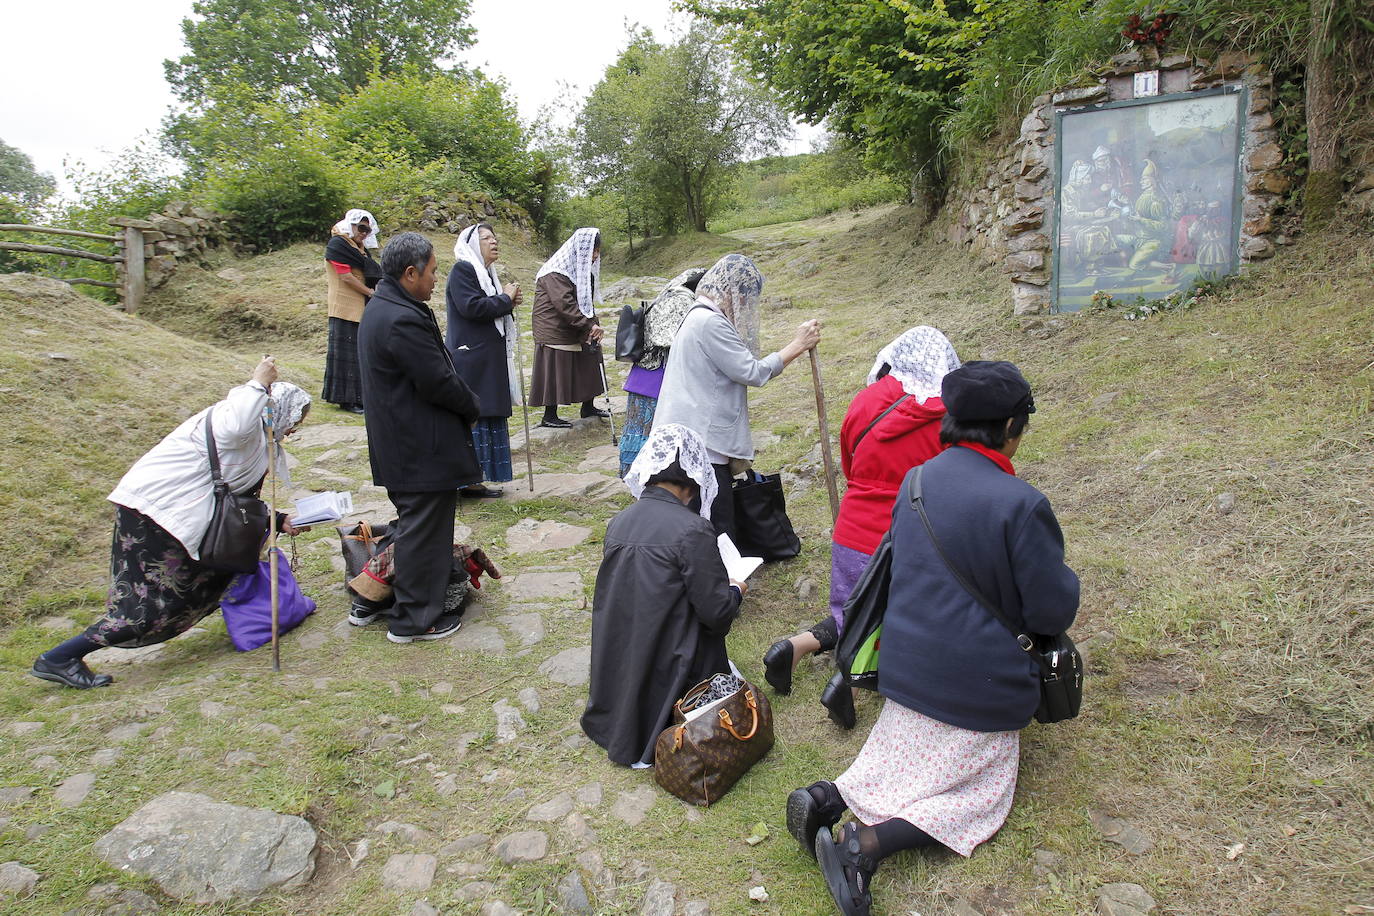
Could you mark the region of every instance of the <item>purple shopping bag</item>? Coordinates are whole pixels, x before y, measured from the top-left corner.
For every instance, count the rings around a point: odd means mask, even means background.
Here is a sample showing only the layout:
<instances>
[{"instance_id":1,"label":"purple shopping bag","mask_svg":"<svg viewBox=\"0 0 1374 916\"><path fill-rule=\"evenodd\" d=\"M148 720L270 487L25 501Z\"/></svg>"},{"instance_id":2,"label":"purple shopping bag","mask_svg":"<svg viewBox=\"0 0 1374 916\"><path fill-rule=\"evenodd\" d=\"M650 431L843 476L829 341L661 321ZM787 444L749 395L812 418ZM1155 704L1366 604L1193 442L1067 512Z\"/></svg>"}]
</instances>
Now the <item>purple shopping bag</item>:
<instances>
[{"instance_id":1,"label":"purple shopping bag","mask_svg":"<svg viewBox=\"0 0 1374 916\"><path fill-rule=\"evenodd\" d=\"M257 572L239 574L232 580L221 600L221 608L231 641L238 651L249 651L271 642L271 583L270 560L261 560ZM316 609L316 603L302 593L292 573L287 559L278 548L278 633L283 634L293 629Z\"/></svg>"}]
</instances>

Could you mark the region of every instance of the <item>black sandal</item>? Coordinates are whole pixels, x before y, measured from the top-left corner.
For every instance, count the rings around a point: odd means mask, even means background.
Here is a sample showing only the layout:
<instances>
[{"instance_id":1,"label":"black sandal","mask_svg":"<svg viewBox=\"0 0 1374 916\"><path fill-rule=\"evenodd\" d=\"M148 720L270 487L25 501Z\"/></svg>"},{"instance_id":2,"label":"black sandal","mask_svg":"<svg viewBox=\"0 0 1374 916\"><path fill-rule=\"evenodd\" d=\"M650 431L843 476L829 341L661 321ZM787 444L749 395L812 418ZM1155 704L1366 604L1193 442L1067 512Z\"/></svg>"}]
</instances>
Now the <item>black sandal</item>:
<instances>
[{"instance_id":1,"label":"black sandal","mask_svg":"<svg viewBox=\"0 0 1374 916\"><path fill-rule=\"evenodd\" d=\"M857 823L851 822L842 827L839 843L835 842L827 830L817 833L815 845L818 862L833 899L844 916L869 916L872 903L870 887L871 879L877 868L877 861L861 852Z\"/></svg>"},{"instance_id":2,"label":"black sandal","mask_svg":"<svg viewBox=\"0 0 1374 916\"><path fill-rule=\"evenodd\" d=\"M798 842L805 853L814 859L816 855L816 838L822 827L830 829L844 813L845 807L832 783L817 782L808 787L794 790L788 796L786 807L786 823L788 831ZM833 795L837 798L833 804L823 805L817 802L812 789L818 789L829 798Z\"/></svg>"}]
</instances>

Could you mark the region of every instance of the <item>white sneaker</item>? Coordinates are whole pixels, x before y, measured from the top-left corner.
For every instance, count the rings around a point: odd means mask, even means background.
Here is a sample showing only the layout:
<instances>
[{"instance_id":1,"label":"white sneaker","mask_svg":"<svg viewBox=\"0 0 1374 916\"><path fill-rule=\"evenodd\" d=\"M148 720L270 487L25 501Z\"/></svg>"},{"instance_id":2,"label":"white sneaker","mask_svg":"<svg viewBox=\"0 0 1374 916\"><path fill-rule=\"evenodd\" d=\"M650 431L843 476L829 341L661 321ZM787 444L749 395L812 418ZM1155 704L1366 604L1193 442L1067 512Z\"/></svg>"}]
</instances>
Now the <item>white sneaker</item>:
<instances>
[{"instance_id":1,"label":"white sneaker","mask_svg":"<svg viewBox=\"0 0 1374 916\"><path fill-rule=\"evenodd\" d=\"M416 641L429 641L442 639L457 633L463 623L460 617L445 617L440 618L430 629L421 634L409 635L397 635L388 630L387 637L389 641L399 644L404 644Z\"/></svg>"}]
</instances>

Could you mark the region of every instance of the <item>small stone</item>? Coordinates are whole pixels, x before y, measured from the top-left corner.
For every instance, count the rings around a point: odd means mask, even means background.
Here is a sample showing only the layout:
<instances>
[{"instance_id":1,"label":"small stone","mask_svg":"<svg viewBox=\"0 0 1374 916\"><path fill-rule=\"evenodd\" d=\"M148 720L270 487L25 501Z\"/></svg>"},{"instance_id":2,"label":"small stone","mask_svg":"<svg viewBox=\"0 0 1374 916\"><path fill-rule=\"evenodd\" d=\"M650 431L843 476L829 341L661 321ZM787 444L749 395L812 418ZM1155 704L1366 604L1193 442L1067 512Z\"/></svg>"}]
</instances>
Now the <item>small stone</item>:
<instances>
[{"instance_id":1,"label":"small stone","mask_svg":"<svg viewBox=\"0 0 1374 916\"><path fill-rule=\"evenodd\" d=\"M566 550L576 546L590 536L591 529L549 520L538 521L526 517L506 530L507 548L513 554L524 554L552 550Z\"/></svg>"},{"instance_id":2,"label":"small stone","mask_svg":"<svg viewBox=\"0 0 1374 916\"><path fill-rule=\"evenodd\" d=\"M590 673L590 645L566 649L549 658L539 666L539 672L554 681L569 686L582 686L588 684Z\"/></svg>"},{"instance_id":3,"label":"small stone","mask_svg":"<svg viewBox=\"0 0 1374 916\"><path fill-rule=\"evenodd\" d=\"M467 902L475 902L488 897L496 890L496 885L489 882L478 881L466 884L456 893L460 901Z\"/></svg>"},{"instance_id":4,"label":"small stone","mask_svg":"<svg viewBox=\"0 0 1374 916\"><path fill-rule=\"evenodd\" d=\"M541 707L538 690L533 687L527 687L518 692L516 698L525 708L530 714L537 714Z\"/></svg>"},{"instance_id":5,"label":"small stone","mask_svg":"<svg viewBox=\"0 0 1374 916\"><path fill-rule=\"evenodd\" d=\"M216 276L227 281L234 283L241 283L246 279L246 275L241 271L235 268L227 268L217 272Z\"/></svg>"},{"instance_id":6,"label":"small stone","mask_svg":"<svg viewBox=\"0 0 1374 916\"><path fill-rule=\"evenodd\" d=\"M566 748L575 750L590 744L589 740L583 733L577 732L565 737L560 743Z\"/></svg>"},{"instance_id":7,"label":"small stone","mask_svg":"<svg viewBox=\"0 0 1374 916\"><path fill-rule=\"evenodd\" d=\"M59 761L54 757L50 755L43 755L36 758L31 764L35 769L47 771L55 769L59 766Z\"/></svg>"},{"instance_id":8,"label":"small stone","mask_svg":"<svg viewBox=\"0 0 1374 916\"><path fill-rule=\"evenodd\" d=\"M40 731L45 727L45 723L41 722L24 721L11 723L7 730L12 735L18 737L22 737L34 734Z\"/></svg>"},{"instance_id":9,"label":"small stone","mask_svg":"<svg viewBox=\"0 0 1374 916\"><path fill-rule=\"evenodd\" d=\"M564 829L577 845L584 847L595 845L599 837L581 813L571 813L564 822Z\"/></svg>"},{"instance_id":10,"label":"small stone","mask_svg":"<svg viewBox=\"0 0 1374 916\"><path fill-rule=\"evenodd\" d=\"M52 826L44 824L35 824L29 826L25 831L26 838L31 841L37 840L52 830Z\"/></svg>"},{"instance_id":11,"label":"small stone","mask_svg":"<svg viewBox=\"0 0 1374 916\"><path fill-rule=\"evenodd\" d=\"M1033 852L1034 862L1034 871L1040 875L1046 875L1055 872L1062 859L1061 855L1049 850L1038 848Z\"/></svg>"},{"instance_id":12,"label":"small stone","mask_svg":"<svg viewBox=\"0 0 1374 916\"><path fill-rule=\"evenodd\" d=\"M513 632L516 637L524 647L532 646L542 641L545 636L545 629L542 616L538 613L509 614L501 619L502 623Z\"/></svg>"},{"instance_id":13,"label":"small stone","mask_svg":"<svg viewBox=\"0 0 1374 916\"><path fill-rule=\"evenodd\" d=\"M1114 883L1102 886L1098 891L1097 910L1101 916L1143 916L1153 910L1156 903L1140 885L1132 883Z\"/></svg>"},{"instance_id":14,"label":"small stone","mask_svg":"<svg viewBox=\"0 0 1374 916\"><path fill-rule=\"evenodd\" d=\"M1166 452L1161 449L1156 449L1145 455L1136 466L1135 470L1139 471L1143 470L1151 464L1157 461L1165 456Z\"/></svg>"},{"instance_id":15,"label":"small stone","mask_svg":"<svg viewBox=\"0 0 1374 916\"><path fill-rule=\"evenodd\" d=\"M251 766L260 767L265 766L257 758L254 753L242 751L232 751L225 755L225 764L232 767L243 766Z\"/></svg>"},{"instance_id":16,"label":"small stone","mask_svg":"<svg viewBox=\"0 0 1374 916\"><path fill-rule=\"evenodd\" d=\"M526 831L512 834L504 838L494 846L493 853L507 865L516 863L537 861L545 857L548 851L548 836L540 831Z\"/></svg>"},{"instance_id":17,"label":"small stone","mask_svg":"<svg viewBox=\"0 0 1374 916\"><path fill-rule=\"evenodd\" d=\"M446 681L442 681L433 685L430 689L432 694L439 696L446 696L451 695L454 691L454 687L452 683Z\"/></svg>"},{"instance_id":18,"label":"small stone","mask_svg":"<svg viewBox=\"0 0 1374 916\"><path fill-rule=\"evenodd\" d=\"M748 895L751 900L758 902L767 902L770 897L764 886L759 885L751 888Z\"/></svg>"},{"instance_id":19,"label":"small stone","mask_svg":"<svg viewBox=\"0 0 1374 916\"><path fill-rule=\"evenodd\" d=\"M101 916L146 916L160 912L161 908L155 900L144 892L130 888L126 888L114 883L106 883L93 886L87 893L87 898L95 901L108 902L106 908L101 911Z\"/></svg>"},{"instance_id":20,"label":"small stone","mask_svg":"<svg viewBox=\"0 0 1374 916\"><path fill-rule=\"evenodd\" d=\"M1108 406L1112 403L1120 396L1120 392L1116 391L1109 391L1098 395L1093 398L1092 405L1099 408Z\"/></svg>"},{"instance_id":21,"label":"small stone","mask_svg":"<svg viewBox=\"0 0 1374 916\"><path fill-rule=\"evenodd\" d=\"M36 871L26 867L15 861L0 864L0 899L12 897L24 897L30 895L33 891L41 877Z\"/></svg>"},{"instance_id":22,"label":"small stone","mask_svg":"<svg viewBox=\"0 0 1374 916\"><path fill-rule=\"evenodd\" d=\"M206 718L220 718L224 713L226 708L224 704L219 702L206 700L199 705L199 711L202 716Z\"/></svg>"},{"instance_id":23,"label":"small stone","mask_svg":"<svg viewBox=\"0 0 1374 916\"><path fill-rule=\"evenodd\" d=\"M69 354L57 352L46 353L46 357L50 360L55 361L70 361L74 358Z\"/></svg>"},{"instance_id":24,"label":"small stone","mask_svg":"<svg viewBox=\"0 0 1374 916\"><path fill-rule=\"evenodd\" d=\"M63 616L49 616L43 618L38 621L38 626L42 629L50 631L66 631L76 628L76 622L71 618Z\"/></svg>"},{"instance_id":25,"label":"small stone","mask_svg":"<svg viewBox=\"0 0 1374 916\"><path fill-rule=\"evenodd\" d=\"M683 916L710 916L710 907L709 902L702 900L693 900L685 903L683 907Z\"/></svg>"},{"instance_id":26,"label":"small stone","mask_svg":"<svg viewBox=\"0 0 1374 916\"><path fill-rule=\"evenodd\" d=\"M1090 813L1089 820L1099 831L1105 840L1121 846L1129 855L1141 855L1149 851L1154 843L1146 834L1127 822L1107 815L1101 812L1095 811Z\"/></svg>"},{"instance_id":27,"label":"small stone","mask_svg":"<svg viewBox=\"0 0 1374 916\"><path fill-rule=\"evenodd\" d=\"M495 900L485 904L480 911L481 916L521 916L520 912L514 909L500 900Z\"/></svg>"},{"instance_id":28,"label":"small stone","mask_svg":"<svg viewBox=\"0 0 1374 916\"><path fill-rule=\"evenodd\" d=\"M25 802L33 795L34 791L32 787L17 786L0 788L0 805L11 806Z\"/></svg>"},{"instance_id":29,"label":"small stone","mask_svg":"<svg viewBox=\"0 0 1374 916\"><path fill-rule=\"evenodd\" d=\"M435 790L440 797L450 797L457 793L458 789L457 778L456 774L448 774L436 781Z\"/></svg>"},{"instance_id":30,"label":"small stone","mask_svg":"<svg viewBox=\"0 0 1374 916\"><path fill-rule=\"evenodd\" d=\"M576 793L576 800L579 805L585 807L596 807L601 804L603 797L603 788L600 782L593 782L579 788Z\"/></svg>"},{"instance_id":31,"label":"small stone","mask_svg":"<svg viewBox=\"0 0 1374 916\"><path fill-rule=\"evenodd\" d=\"M574 809L574 802L572 796L567 793L559 793L550 799L532 807L525 816L527 820L546 823L556 821L569 814Z\"/></svg>"},{"instance_id":32,"label":"small stone","mask_svg":"<svg viewBox=\"0 0 1374 916\"><path fill-rule=\"evenodd\" d=\"M479 833L473 833L451 842L441 848L440 854L444 856L458 855L464 852L487 845L490 839L488 835Z\"/></svg>"},{"instance_id":33,"label":"small stone","mask_svg":"<svg viewBox=\"0 0 1374 916\"><path fill-rule=\"evenodd\" d=\"M495 627L488 623L482 622L464 625L457 634L447 640L448 646L455 651L469 651L486 655L504 655L507 650L505 639Z\"/></svg>"},{"instance_id":34,"label":"small stone","mask_svg":"<svg viewBox=\"0 0 1374 916\"><path fill-rule=\"evenodd\" d=\"M516 601L562 599L583 594L583 583L579 573L572 571L525 572L515 578L509 588L509 595Z\"/></svg>"},{"instance_id":35,"label":"small stone","mask_svg":"<svg viewBox=\"0 0 1374 916\"><path fill-rule=\"evenodd\" d=\"M93 787L96 777L95 773L82 773L71 776L60 784L54 791L54 798L60 806L67 808L76 807L84 800Z\"/></svg>"},{"instance_id":36,"label":"small stone","mask_svg":"<svg viewBox=\"0 0 1374 916\"><path fill-rule=\"evenodd\" d=\"M672 883L657 879L651 882L645 893L639 916L673 916L677 889Z\"/></svg>"},{"instance_id":37,"label":"small stone","mask_svg":"<svg viewBox=\"0 0 1374 916\"><path fill-rule=\"evenodd\" d=\"M558 897L565 911L577 913L592 913L592 907L579 873L573 871L560 880L557 886Z\"/></svg>"},{"instance_id":38,"label":"small stone","mask_svg":"<svg viewBox=\"0 0 1374 916\"><path fill-rule=\"evenodd\" d=\"M384 888L396 891L425 891L431 886L438 861L433 855L397 854L389 858L382 871L382 884Z\"/></svg>"},{"instance_id":39,"label":"small stone","mask_svg":"<svg viewBox=\"0 0 1374 916\"><path fill-rule=\"evenodd\" d=\"M1223 515L1227 515L1234 511L1236 504L1236 498L1234 494L1228 492L1217 495L1215 503L1218 512Z\"/></svg>"},{"instance_id":40,"label":"small stone","mask_svg":"<svg viewBox=\"0 0 1374 916\"><path fill-rule=\"evenodd\" d=\"M410 916L440 916L440 911L426 901L421 900L414 903L410 911Z\"/></svg>"},{"instance_id":41,"label":"small stone","mask_svg":"<svg viewBox=\"0 0 1374 916\"><path fill-rule=\"evenodd\" d=\"M496 718L496 733L498 743L506 744L514 741L520 732L526 728L526 724L519 710L509 704L507 700L503 698L493 705L492 710Z\"/></svg>"},{"instance_id":42,"label":"small stone","mask_svg":"<svg viewBox=\"0 0 1374 916\"><path fill-rule=\"evenodd\" d=\"M412 824L390 820L377 825L375 830L383 835L397 838L402 842L410 844L417 844L422 843L430 839L430 833Z\"/></svg>"},{"instance_id":43,"label":"small stone","mask_svg":"<svg viewBox=\"0 0 1374 916\"><path fill-rule=\"evenodd\" d=\"M116 762L121 755L121 750L117 748L106 748L95 751L91 757L90 762L93 767L102 768L109 766Z\"/></svg>"},{"instance_id":44,"label":"small stone","mask_svg":"<svg viewBox=\"0 0 1374 916\"><path fill-rule=\"evenodd\" d=\"M797 581L797 592L799 600L804 602L810 600L816 593L818 586L817 582L813 579L809 577L803 577Z\"/></svg>"},{"instance_id":45,"label":"small stone","mask_svg":"<svg viewBox=\"0 0 1374 916\"><path fill-rule=\"evenodd\" d=\"M644 821L657 798L657 794L653 786L644 786L633 790L621 792L612 807L611 814L629 826L637 826Z\"/></svg>"},{"instance_id":46,"label":"small stone","mask_svg":"<svg viewBox=\"0 0 1374 916\"><path fill-rule=\"evenodd\" d=\"M524 801L527 797L527 793L525 789L520 787L516 787L507 792L505 796L502 797L501 802L504 804L510 804L516 802Z\"/></svg>"},{"instance_id":47,"label":"small stone","mask_svg":"<svg viewBox=\"0 0 1374 916\"><path fill-rule=\"evenodd\" d=\"M456 863L445 868L445 872L451 874L461 877L470 877L482 874L489 870L488 866L476 863Z\"/></svg>"}]
</instances>

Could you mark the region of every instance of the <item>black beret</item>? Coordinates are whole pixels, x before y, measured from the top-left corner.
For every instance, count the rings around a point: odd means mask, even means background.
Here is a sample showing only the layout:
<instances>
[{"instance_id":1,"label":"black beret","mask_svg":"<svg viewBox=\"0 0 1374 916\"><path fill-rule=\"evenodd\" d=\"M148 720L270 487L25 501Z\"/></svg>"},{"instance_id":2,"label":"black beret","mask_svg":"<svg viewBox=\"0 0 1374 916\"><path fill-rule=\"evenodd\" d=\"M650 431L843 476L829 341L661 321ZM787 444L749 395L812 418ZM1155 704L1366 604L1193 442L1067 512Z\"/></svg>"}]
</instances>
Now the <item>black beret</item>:
<instances>
[{"instance_id":1,"label":"black beret","mask_svg":"<svg viewBox=\"0 0 1374 916\"><path fill-rule=\"evenodd\" d=\"M956 420L977 421L1006 419L1023 413L1034 413L1035 407L1029 384L1015 365L1005 361L971 361L944 376L941 395L945 408Z\"/></svg>"}]
</instances>

